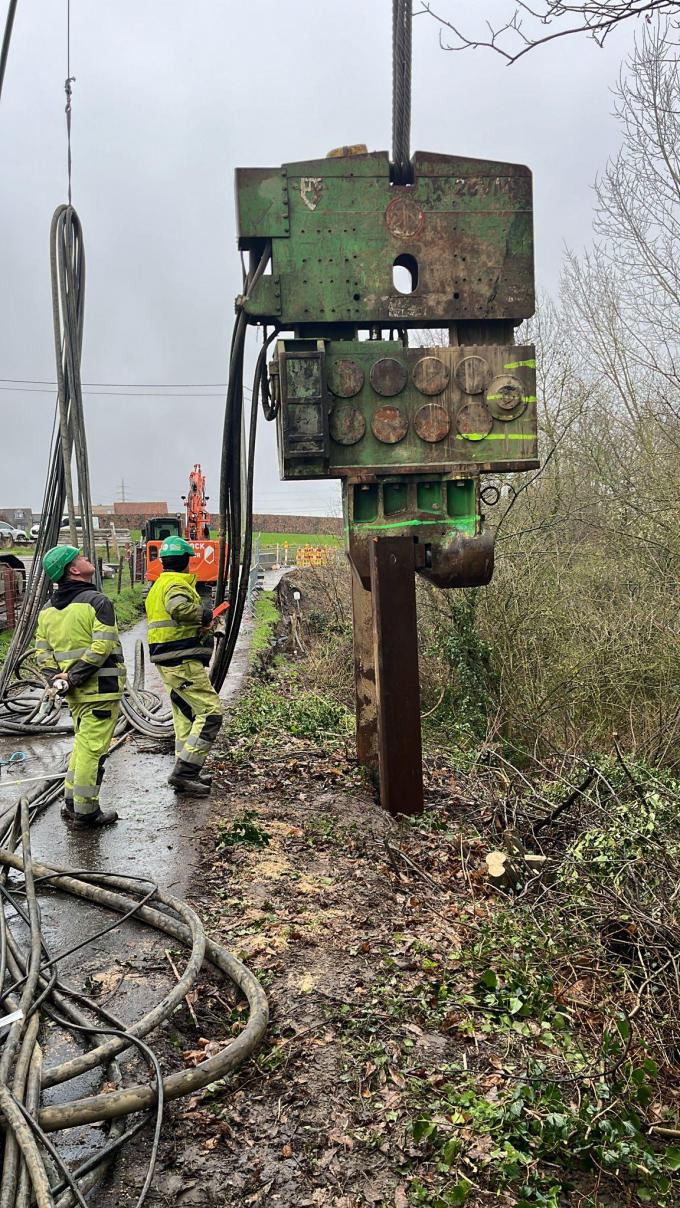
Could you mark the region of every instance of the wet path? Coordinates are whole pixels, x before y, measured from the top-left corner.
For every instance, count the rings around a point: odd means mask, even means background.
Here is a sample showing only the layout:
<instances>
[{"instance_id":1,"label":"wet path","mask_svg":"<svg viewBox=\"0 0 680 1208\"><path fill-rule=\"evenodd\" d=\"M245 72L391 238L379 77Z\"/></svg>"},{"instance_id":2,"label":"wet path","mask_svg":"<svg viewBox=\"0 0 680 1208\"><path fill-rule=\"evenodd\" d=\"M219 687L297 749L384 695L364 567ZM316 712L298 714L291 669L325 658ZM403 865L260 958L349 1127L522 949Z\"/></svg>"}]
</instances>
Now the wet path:
<instances>
[{"instance_id":1,"label":"wet path","mask_svg":"<svg viewBox=\"0 0 680 1208\"><path fill-rule=\"evenodd\" d=\"M114 870L126 875L151 877L179 896L189 886L191 873L191 850L194 833L203 823L209 812L209 801L197 800L179 803L176 793L165 783L174 762L174 755L147 749L153 744L131 735L109 759L101 796L102 807L113 806L118 810L120 821L116 826L92 833L72 831L62 821L58 806L52 805L31 828L34 856L75 867ZM29 754L25 767L25 776L35 777L48 768L52 770L70 750L71 738L0 739L0 755L8 754L19 746ZM246 668L253 622L246 618L242 626L230 671L221 694L226 703L239 690ZM121 636L129 673L133 667L135 642L145 634L145 622L141 622ZM9 786L7 775L0 780L0 805L4 806L20 796L20 788ZM146 688L163 693L162 685L152 666L147 662Z\"/></svg>"},{"instance_id":2,"label":"wet path","mask_svg":"<svg viewBox=\"0 0 680 1208\"><path fill-rule=\"evenodd\" d=\"M90 833L70 830L61 818L59 803L52 804L35 822L31 830L33 857L77 869L94 869L153 880L178 897L191 899L192 878L197 864L196 838L210 814L210 799L180 799L166 782L174 761L173 753L153 750L153 742L130 735L108 761L101 797L102 807L115 807L120 815L118 825ZM126 924L61 962L60 973L78 989L87 975L106 993L116 992L108 1007L128 1023L138 1018L159 1000L172 980L164 950L169 944L137 924ZM112 921L112 915L86 903L46 894L41 895L42 929L52 954L70 949ZM0 738L0 755L6 756L19 747L28 753L24 776L34 777L59 765L70 749L71 737L47 739ZM246 674L253 622L248 616L243 621L230 671L220 695L227 705L239 689ZM99 1070L44 1094L44 1103L58 1102L96 1091L101 1081ZM97 1148L101 1143L100 1130L80 1129L70 1131L63 1156L76 1161L91 1153L91 1139ZM128 672L132 673L136 640L144 638L146 623L142 621L121 636ZM76 1052L69 1041L53 1036L46 1064L53 1065ZM0 778L0 808L18 799L21 788L7 784L9 774ZM162 692L161 682L147 659L146 688ZM273 589L281 575L273 572L266 575L265 589Z\"/></svg>"}]
</instances>

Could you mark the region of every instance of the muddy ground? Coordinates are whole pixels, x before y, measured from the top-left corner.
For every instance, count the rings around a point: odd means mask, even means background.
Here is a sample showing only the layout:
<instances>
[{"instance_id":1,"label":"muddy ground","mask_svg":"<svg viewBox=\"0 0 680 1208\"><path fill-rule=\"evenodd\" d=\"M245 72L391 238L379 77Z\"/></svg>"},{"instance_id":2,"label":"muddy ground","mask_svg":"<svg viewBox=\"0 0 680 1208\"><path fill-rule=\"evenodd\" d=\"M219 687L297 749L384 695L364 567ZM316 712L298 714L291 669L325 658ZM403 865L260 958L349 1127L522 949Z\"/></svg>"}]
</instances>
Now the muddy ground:
<instances>
[{"instance_id":1,"label":"muddy ground","mask_svg":"<svg viewBox=\"0 0 680 1208\"><path fill-rule=\"evenodd\" d=\"M390 952L397 972L418 967L409 954L420 925L440 939L454 927L421 901L422 879L394 867L386 848L408 839L379 807L358 773L317 752L297 753L294 743L286 757L237 769L223 756L218 758L213 816L201 834L202 858L190 900L213 933L257 972L267 989L272 1017L267 1041L257 1057L231 1083L170 1107L151 1204L163 1205L333 1205L344 1208L365 1204L406 1206L408 1180L399 1172L417 1150L398 1116L405 1083L401 1060L392 1069L382 1053L407 1042L417 1078L441 1079L448 1065L461 1062L461 1049L444 1034L426 1032L406 1018L395 1025L375 1003L376 978L385 976L382 958ZM213 990L206 986L196 997L197 1029L186 1012L175 1018L175 1047L181 1047L187 1064L211 1041L226 1035ZM264 847L240 845L218 852L220 837L246 810L254 813ZM115 1179L118 1186L130 1179L130 1204L134 1171L126 1164Z\"/></svg>"},{"instance_id":2,"label":"muddy ground","mask_svg":"<svg viewBox=\"0 0 680 1208\"><path fill-rule=\"evenodd\" d=\"M512 1208L624 1208L641 1202L678 1205L668 1178L631 1124L642 1103L649 1124L679 1127L678 1080L633 1082L647 1068L632 1068L625 1084L611 1079L615 1100L609 1113L603 1087L593 1083L614 1008L638 1012L640 986L621 976L596 939L555 948L549 927L570 931L570 906L542 929L548 895L539 884L524 902L500 898L488 882L484 855L501 841L497 819L507 817L503 792L495 798L438 752L426 760L426 814L416 823L388 818L354 760L348 727L322 720L316 738L294 737L285 717L308 691L316 705L347 660L342 641L334 665L315 652L312 618L328 605L304 599L311 620L301 644L294 607L277 635L282 667L255 671L229 706L233 716L248 700L258 737L235 741L230 719L210 761L214 777L211 802L183 803L157 795L170 756L136 747L112 760L110 786L123 795L123 822L87 851L59 826L56 812L35 829L38 854L152 874L196 908L209 934L243 960L259 977L268 995L272 1020L262 1048L237 1074L167 1108L149 1205L229 1208L248 1205L413 1208ZM181 965L181 953L131 928L117 929L67 966L69 977L131 1021L159 997L171 978L168 955ZM166 1070L195 1066L242 1029L246 1008L232 987L207 975L151 1041ZM88 1202L133 1208L144 1180L153 1131L147 1126ZM72 1132L65 1155L74 1162L100 1147L102 1131ZM58 935L90 933L97 919L73 915L64 931L62 913ZM584 1155L572 1180L570 1153L576 1137ZM130 1060L125 1078L146 1081L149 1074ZM247 665L247 631L239 655L239 679ZM330 614L343 625L342 600ZM58 929L46 904L47 931Z\"/></svg>"}]
</instances>

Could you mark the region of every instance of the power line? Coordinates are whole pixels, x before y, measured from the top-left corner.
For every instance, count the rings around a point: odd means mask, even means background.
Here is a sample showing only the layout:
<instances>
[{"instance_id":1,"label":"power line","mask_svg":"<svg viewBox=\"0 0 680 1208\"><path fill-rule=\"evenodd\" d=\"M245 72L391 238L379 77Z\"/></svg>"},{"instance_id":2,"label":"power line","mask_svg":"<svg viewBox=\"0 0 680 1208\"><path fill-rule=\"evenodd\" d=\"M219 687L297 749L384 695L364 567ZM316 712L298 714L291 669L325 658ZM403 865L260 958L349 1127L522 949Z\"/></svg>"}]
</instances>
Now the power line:
<instances>
[{"instance_id":1,"label":"power line","mask_svg":"<svg viewBox=\"0 0 680 1208\"><path fill-rule=\"evenodd\" d=\"M83 390L89 396L125 398L154 397L160 397L170 399L174 398L215 399L224 399L224 393L175 392L147 390L135 391L108 391L91 389L83 382ZM53 394L56 386L52 389L45 387L35 387L0 385L0 391L14 393L32 393ZM244 394L252 394L249 388L244 387Z\"/></svg>"},{"instance_id":2,"label":"power line","mask_svg":"<svg viewBox=\"0 0 680 1208\"><path fill-rule=\"evenodd\" d=\"M161 388L165 387L176 388L226 388L227 383L222 382L100 382L85 382L81 384L91 387L130 387ZM56 381L49 379L9 379L0 377L0 382L5 382L13 384L27 384L45 386L56 386Z\"/></svg>"}]
</instances>

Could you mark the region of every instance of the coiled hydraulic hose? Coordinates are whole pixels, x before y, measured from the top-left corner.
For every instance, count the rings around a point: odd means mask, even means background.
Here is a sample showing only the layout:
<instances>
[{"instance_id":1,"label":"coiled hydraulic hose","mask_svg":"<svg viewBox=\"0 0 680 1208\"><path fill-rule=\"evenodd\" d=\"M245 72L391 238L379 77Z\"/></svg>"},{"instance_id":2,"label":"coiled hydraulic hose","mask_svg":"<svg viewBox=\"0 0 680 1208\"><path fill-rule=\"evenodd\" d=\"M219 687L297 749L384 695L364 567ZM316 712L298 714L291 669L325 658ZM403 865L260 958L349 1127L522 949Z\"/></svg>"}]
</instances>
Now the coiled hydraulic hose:
<instances>
[{"instance_id":1,"label":"coiled hydraulic hose","mask_svg":"<svg viewBox=\"0 0 680 1208\"><path fill-rule=\"evenodd\" d=\"M158 889L156 899L169 910L167 914L149 906L138 906L134 919L168 935L185 945L202 944L210 963L227 976L246 995L250 1008L250 1017L242 1033L219 1053L190 1070L182 1070L164 1079L165 1096L170 1099L194 1092L236 1068L252 1053L262 1038L268 1021L267 997L252 973L223 947L206 938L198 916L185 904ZM43 879L56 890L123 914L128 913L136 904L130 895L139 892L138 882L123 876L103 877L98 873L73 875L68 870L34 861L33 870L36 878ZM152 1106L155 1101L153 1087L136 1086L122 1091L116 1091L43 1109L40 1114L40 1124L46 1131L108 1119ZM92 1067L91 1055L87 1053L44 1071L43 1086L50 1086L79 1075ZM155 1008L155 1027L175 1010L177 995L168 995L162 1008ZM24 858L3 849L0 853L0 864L18 870L24 870ZM99 1048L104 1058L126 1047L128 1043L111 1041ZM141 1024L127 1030L131 1034L141 1034ZM179 999L186 995L188 985L185 981ZM191 918L191 926L181 919ZM195 971L188 984L195 980Z\"/></svg>"}]
</instances>

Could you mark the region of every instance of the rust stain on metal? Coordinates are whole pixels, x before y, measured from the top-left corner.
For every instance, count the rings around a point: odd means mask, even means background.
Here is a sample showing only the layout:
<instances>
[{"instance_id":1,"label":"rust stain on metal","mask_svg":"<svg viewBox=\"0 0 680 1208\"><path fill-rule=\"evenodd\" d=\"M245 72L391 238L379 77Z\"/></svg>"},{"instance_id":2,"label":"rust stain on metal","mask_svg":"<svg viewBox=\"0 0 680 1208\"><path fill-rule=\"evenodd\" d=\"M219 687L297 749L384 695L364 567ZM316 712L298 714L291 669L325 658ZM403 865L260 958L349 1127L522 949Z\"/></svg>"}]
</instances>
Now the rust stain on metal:
<instances>
[{"instance_id":1,"label":"rust stain on metal","mask_svg":"<svg viewBox=\"0 0 680 1208\"><path fill-rule=\"evenodd\" d=\"M416 414L414 420L414 427L417 434L420 438L431 443L436 443L444 439L450 431L450 421L448 413L444 407L434 403L428 403L421 407Z\"/></svg>"},{"instance_id":2,"label":"rust stain on metal","mask_svg":"<svg viewBox=\"0 0 680 1208\"><path fill-rule=\"evenodd\" d=\"M415 387L422 393L429 396L439 395L449 383L449 370L442 360L434 356L425 356L418 361L413 369L412 376Z\"/></svg>"},{"instance_id":3,"label":"rust stain on metal","mask_svg":"<svg viewBox=\"0 0 680 1208\"><path fill-rule=\"evenodd\" d=\"M463 405L457 416L457 427L460 434L469 440L481 439L490 432L493 424L493 418L490 410L485 401L476 399Z\"/></svg>"},{"instance_id":4,"label":"rust stain on metal","mask_svg":"<svg viewBox=\"0 0 680 1208\"><path fill-rule=\"evenodd\" d=\"M370 381L373 388L378 394L387 397L395 396L401 392L406 384L408 375L406 367L401 361L391 357L385 357L375 362L370 371Z\"/></svg>"},{"instance_id":5,"label":"rust stain on metal","mask_svg":"<svg viewBox=\"0 0 680 1208\"><path fill-rule=\"evenodd\" d=\"M371 422L372 431L376 439L386 444L396 444L405 437L409 426L408 419L400 409L395 406L385 405L377 410Z\"/></svg>"},{"instance_id":6,"label":"rust stain on metal","mask_svg":"<svg viewBox=\"0 0 680 1208\"><path fill-rule=\"evenodd\" d=\"M483 392L488 384L490 376L490 368L488 362L483 357L472 355L463 358L459 363L455 371L455 378L458 385L465 393L475 395Z\"/></svg>"},{"instance_id":7,"label":"rust stain on metal","mask_svg":"<svg viewBox=\"0 0 680 1208\"><path fill-rule=\"evenodd\" d=\"M329 422L330 435L337 444L348 446L358 443L366 433L366 422L364 416L356 407L348 403L343 403L335 407L331 412Z\"/></svg>"},{"instance_id":8,"label":"rust stain on metal","mask_svg":"<svg viewBox=\"0 0 680 1208\"><path fill-rule=\"evenodd\" d=\"M354 397L362 389L364 382L364 371L356 361L350 358L343 358L332 362L329 373L329 388L334 395L344 398Z\"/></svg>"},{"instance_id":9,"label":"rust stain on metal","mask_svg":"<svg viewBox=\"0 0 680 1208\"><path fill-rule=\"evenodd\" d=\"M406 197L397 197L389 203L385 212L385 223L391 234L400 239L411 239L420 234L425 223L425 214L421 207L410 198Z\"/></svg>"}]
</instances>

